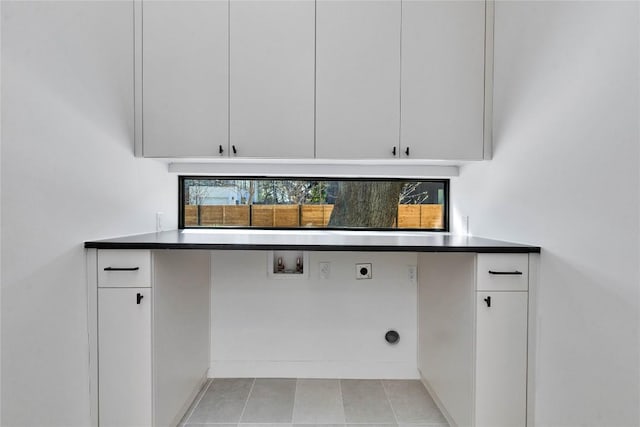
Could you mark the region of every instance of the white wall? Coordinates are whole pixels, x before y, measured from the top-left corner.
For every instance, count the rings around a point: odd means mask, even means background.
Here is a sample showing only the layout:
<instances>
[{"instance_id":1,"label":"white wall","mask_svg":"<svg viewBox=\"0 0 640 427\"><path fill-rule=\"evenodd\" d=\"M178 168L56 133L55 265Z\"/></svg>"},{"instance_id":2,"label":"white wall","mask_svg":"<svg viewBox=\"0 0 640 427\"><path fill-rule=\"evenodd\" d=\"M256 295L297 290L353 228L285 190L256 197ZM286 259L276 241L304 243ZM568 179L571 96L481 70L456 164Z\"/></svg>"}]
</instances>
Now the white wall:
<instances>
[{"instance_id":1,"label":"white wall","mask_svg":"<svg viewBox=\"0 0 640 427\"><path fill-rule=\"evenodd\" d=\"M1 200L2 178L2 134L3 136L2 127L3 118L2 109L2 102L0 102L0 424L2 419L2 401L1 397L2 393L2 341L1 337L2 325L1 321L2 317L2 301L1 297L2 291L2 261L1 263L2 255L2 217ZM2 2L0 2L0 47L2 44ZM2 68L0 65L0 101L2 98L3 87ZM2 63L0 54L0 64Z\"/></svg>"},{"instance_id":2,"label":"white wall","mask_svg":"<svg viewBox=\"0 0 640 427\"><path fill-rule=\"evenodd\" d=\"M133 26L132 2L2 2L2 151L1 160L2 248L2 426L86 426L89 422L86 293L83 241L117 235L155 231L155 211L165 211L167 225L175 224L177 179L157 161L133 158Z\"/></svg>"},{"instance_id":3,"label":"white wall","mask_svg":"<svg viewBox=\"0 0 640 427\"><path fill-rule=\"evenodd\" d=\"M416 283L409 280L407 265L416 266L416 253L386 253L310 252L309 257L309 276L301 279L267 279L267 251L221 251L213 253L212 327L212 353L211 374L220 377L304 377L337 378L418 378L416 355L417 296ZM372 263L372 280L355 280L355 263ZM383 338L389 329L397 329L402 339L395 345L389 345ZM318 262L330 262L330 279L320 279Z\"/></svg>"},{"instance_id":4,"label":"white wall","mask_svg":"<svg viewBox=\"0 0 640 427\"><path fill-rule=\"evenodd\" d=\"M639 426L639 325L638 310L640 279L638 268L639 250L639 85L638 2L505 2L496 3L495 46L495 154L492 161L465 166L451 188L457 215L469 215L472 234L536 244L543 247L537 303L537 373L535 377L536 426Z\"/></svg>"}]
</instances>

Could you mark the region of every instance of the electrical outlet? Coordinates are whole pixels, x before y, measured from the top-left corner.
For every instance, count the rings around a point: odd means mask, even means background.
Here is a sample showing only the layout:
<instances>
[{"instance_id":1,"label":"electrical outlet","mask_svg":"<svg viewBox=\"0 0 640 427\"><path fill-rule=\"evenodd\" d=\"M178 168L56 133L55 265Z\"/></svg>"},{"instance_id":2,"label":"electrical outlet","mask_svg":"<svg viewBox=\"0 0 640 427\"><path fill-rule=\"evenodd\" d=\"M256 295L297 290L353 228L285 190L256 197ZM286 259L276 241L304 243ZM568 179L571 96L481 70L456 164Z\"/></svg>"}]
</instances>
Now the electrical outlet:
<instances>
[{"instance_id":1,"label":"electrical outlet","mask_svg":"<svg viewBox=\"0 0 640 427\"><path fill-rule=\"evenodd\" d=\"M319 262L319 278L325 280L329 279L330 277L331 267L331 263L329 262Z\"/></svg>"},{"instance_id":2,"label":"electrical outlet","mask_svg":"<svg viewBox=\"0 0 640 427\"><path fill-rule=\"evenodd\" d=\"M417 283L417 266L413 265L408 265L407 268L407 278L410 284L414 284Z\"/></svg>"},{"instance_id":3,"label":"electrical outlet","mask_svg":"<svg viewBox=\"0 0 640 427\"><path fill-rule=\"evenodd\" d=\"M162 212L156 212L156 232L160 232L164 230L163 223L163 217L164 213Z\"/></svg>"},{"instance_id":4,"label":"electrical outlet","mask_svg":"<svg viewBox=\"0 0 640 427\"><path fill-rule=\"evenodd\" d=\"M463 234L466 235L470 235L470 217L468 216L462 216L461 218L462 220Z\"/></svg>"},{"instance_id":5,"label":"electrical outlet","mask_svg":"<svg viewBox=\"0 0 640 427\"><path fill-rule=\"evenodd\" d=\"M372 264L370 263L359 263L361 264L356 264L355 268L356 272L356 279L372 279Z\"/></svg>"}]
</instances>

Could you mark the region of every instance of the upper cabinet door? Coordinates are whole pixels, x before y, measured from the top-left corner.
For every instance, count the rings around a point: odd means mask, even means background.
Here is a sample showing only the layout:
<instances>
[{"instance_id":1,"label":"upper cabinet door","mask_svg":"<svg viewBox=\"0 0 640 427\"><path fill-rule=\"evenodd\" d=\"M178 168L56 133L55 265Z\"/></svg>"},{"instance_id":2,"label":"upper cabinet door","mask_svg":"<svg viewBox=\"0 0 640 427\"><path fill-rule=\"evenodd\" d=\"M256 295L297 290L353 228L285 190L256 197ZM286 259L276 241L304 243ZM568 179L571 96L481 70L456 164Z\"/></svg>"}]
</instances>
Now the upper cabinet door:
<instances>
[{"instance_id":1,"label":"upper cabinet door","mask_svg":"<svg viewBox=\"0 0 640 427\"><path fill-rule=\"evenodd\" d=\"M316 69L316 157L321 158L359 158L392 159L398 148L400 125L400 54L401 4L399 0L317 0Z\"/></svg>"},{"instance_id":2,"label":"upper cabinet door","mask_svg":"<svg viewBox=\"0 0 640 427\"><path fill-rule=\"evenodd\" d=\"M285 0L281 1L261 0L230 0L230 132L231 156L290 158L314 158L314 84L315 2L311 0Z\"/></svg>"},{"instance_id":3,"label":"upper cabinet door","mask_svg":"<svg viewBox=\"0 0 640 427\"><path fill-rule=\"evenodd\" d=\"M413 0L402 3L402 67L401 136L402 156L406 157L406 148L410 149L409 158L452 159L470 160L483 158L483 148L485 89L485 2L456 0L435 1L429 0Z\"/></svg>"},{"instance_id":4,"label":"upper cabinet door","mask_svg":"<svg viewBox=\"0 0 640 427\"><path fill-rule=\"evenodd\" d=\"M219 156L220 145L226 151L228 147L228 1L143 1L142 16L143 143L143 155L147 157Z\"/></svg>"}]
</instances>

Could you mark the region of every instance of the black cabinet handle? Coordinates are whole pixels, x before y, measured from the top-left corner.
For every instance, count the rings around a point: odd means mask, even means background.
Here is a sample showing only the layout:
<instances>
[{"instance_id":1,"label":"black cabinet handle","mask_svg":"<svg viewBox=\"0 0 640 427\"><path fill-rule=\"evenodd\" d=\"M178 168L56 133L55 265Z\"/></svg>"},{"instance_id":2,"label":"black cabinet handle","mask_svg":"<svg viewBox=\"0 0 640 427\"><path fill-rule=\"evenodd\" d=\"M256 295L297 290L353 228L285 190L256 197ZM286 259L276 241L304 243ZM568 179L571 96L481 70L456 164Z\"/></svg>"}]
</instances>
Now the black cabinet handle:
<instances>
[{"instance_id":1,"label":"black cabinet handle","mask_svg":"<svg viewBox=\"0 0 640 427\"><path fill-rule=\"evenodd\" d=\"M223 147L221 146L223 145L219 145L219 154L222 154L224 151Z\"/></svg>"},{"instance_id":2,"label":"black cabinet handle","mask_svg":"<svg viewBox=\"0 0 640 427\"><path fill-rule=\"evenodd\" d=\"M484 298L485 303L486 301L487 307L491 307L491 296L487 296L489 297Z\"/></svg>"},{"instance_id":3,"label":"black cabinet handle","mask_svg":"<svg viewBox=\"0 0 640 427\"><path fill-rule=\"evenodd\" d=\"M234 154L237 154L237 151L235 145L232 145L232 150Z\"/></svg>"},{"instance_id":4,"label":"black cabinet handle","mask_svg":"<svg viewBox=\"0 0 640 427\"><path fill-rule=\"evenodd\" d=\"M136 300L138 305L141 304L141 300L143 299L143 295L141 293L137 293Z\"/></svg>"},{"instance_id":5,"label":"black cabinet handle","mask_svg":"<svg viewBox=\"0 0 640 427\"><path fill-rule=\"evenodd\" d=\"M396 156L396 147L394 146L392 150L393 157L394 156Z\"/></svg>"},{"instance_id":6,"label":"black cabinet handle","mask_svg":"<svg viewBox=\"0 0 640 427\"><path fill-rule=\"evenodd\" d=\"M140 269L139 267L106 267L105 266L104 271L136 271Z\"/></svg>"},{"instance_id":7,"label":"black cabinet handle","mask_svg":"<svg viewBox=\"0 0 640 427\"><path fill-rule=\"evenodd\" d=\"M410 154L410 149L408 146L405 151L406 156L409 156Z\"/></svg>"},{"instance_id":8,"label":"black cabinet handle","mask_svg":"<svg viewBox=\"0 0 640 427\"><path fill-rule=\"evenodd\" d=\"M494 275L522 275L523 273L519 271L495 271L489 270L488 273Z\"/></svg>"}]
</instances>

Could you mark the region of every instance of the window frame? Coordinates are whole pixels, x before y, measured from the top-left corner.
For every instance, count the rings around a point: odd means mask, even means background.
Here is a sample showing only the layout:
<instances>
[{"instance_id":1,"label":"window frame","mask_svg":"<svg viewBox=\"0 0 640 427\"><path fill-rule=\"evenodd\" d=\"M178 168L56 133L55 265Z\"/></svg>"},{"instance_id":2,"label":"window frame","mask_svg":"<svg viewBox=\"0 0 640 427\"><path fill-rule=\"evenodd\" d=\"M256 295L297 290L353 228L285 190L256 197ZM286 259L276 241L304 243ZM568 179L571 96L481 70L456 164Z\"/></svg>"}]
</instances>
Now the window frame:
<instances>
[{"instance_id":1,"label":"window frame","mask_svg":"<svg viewBox=\"0 0 640 427\"><path fill-rule=\"evenodd\" d=\"M340 230L369 232L374 231L446 233L450 232L450 178L417 178L407 177L401 178L395 177L391 178L371 177L364 178L350 177L323 177L291 176L257 176L200 175L178 175L178 230L231 230L235 229L242 230L309 230L315 231L332 230ZM365 182L378 181L394 182L399 181L419 181L439 183L443 184L444 192L443 229L413 228L377 228L347 227L269 227L247 226L184 226L184 180L204 180L208 179L216 180L297 180L320 181L324 180L331 181L361 181Z\"/></svg>"}]
</instances>

